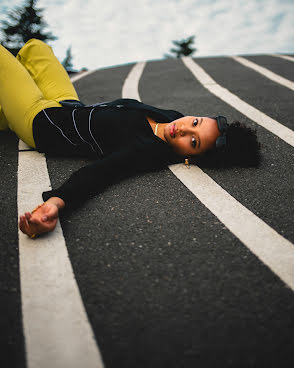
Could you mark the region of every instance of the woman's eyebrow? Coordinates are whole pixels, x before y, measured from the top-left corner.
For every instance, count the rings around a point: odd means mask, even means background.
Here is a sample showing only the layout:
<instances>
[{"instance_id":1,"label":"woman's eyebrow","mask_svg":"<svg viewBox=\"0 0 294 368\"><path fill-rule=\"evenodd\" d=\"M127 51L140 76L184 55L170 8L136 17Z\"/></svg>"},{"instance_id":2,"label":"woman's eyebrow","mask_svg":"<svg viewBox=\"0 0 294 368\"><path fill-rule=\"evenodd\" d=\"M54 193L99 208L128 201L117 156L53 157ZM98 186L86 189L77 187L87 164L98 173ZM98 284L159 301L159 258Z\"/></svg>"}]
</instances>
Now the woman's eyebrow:
<instances>
[{"instance_id":1,"label":"woman's eyebrow","mask_svg":"<svg viewBox=\"0 0 294 368\"><path fill-rule=\"evenodd\" d=\"M199 149L201 145L201 141L199 135L198 137L198 149ZM200 127L203 121L203 118L201 118L201 120L199 124Z\"/></svg>"}]
</instances>

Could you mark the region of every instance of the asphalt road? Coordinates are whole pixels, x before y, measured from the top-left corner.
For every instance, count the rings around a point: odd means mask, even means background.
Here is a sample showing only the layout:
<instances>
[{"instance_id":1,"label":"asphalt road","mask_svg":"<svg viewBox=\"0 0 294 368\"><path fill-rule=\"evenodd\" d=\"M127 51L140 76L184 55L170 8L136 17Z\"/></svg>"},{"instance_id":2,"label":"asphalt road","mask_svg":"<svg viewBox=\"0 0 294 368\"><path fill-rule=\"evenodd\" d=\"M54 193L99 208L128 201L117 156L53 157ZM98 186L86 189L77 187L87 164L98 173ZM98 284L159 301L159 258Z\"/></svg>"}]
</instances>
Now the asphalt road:
<instances>
[{"instance_id":1,"label":"asphalt road","mask_svg":"<svg viewBox=\"0 0 294 368\"><path fill-rule=\"evenodd\" d=\"M106 368L247 367L293 367L294 294L292 290L219 221L168 169L131 178L112 186L73 212L65 210L61 216L61 223L70 259L85 308ZM163 108L175 109L186 115L210 116L222 114L228 117L229 122L236 120L242 121L255 128L262 146L262 163L260 168L220 170L203 168L204 172L242 204L294 245L294 148L213 95L199 83L181 61L171 59L148 62L140 79L139 92L143 102ZM7 367L26 367L24 333L22 328L21 297L18 254L17 211L17 189L18 141L14 134L0 132L1 207L0 248L1 345L2 353L0 359L7 359ZM280 85L227 57L197 58L197 62L217 82L248 103L294 131L294 91ZM97 71L77 81L75 85L81 100L87 104L112 100L121 97L123 83L134 64ZM72 172L87 163L86 159L61 158L47 158L49 176L53 187L60 185ZM294 63L274 56L259 55L246 58L294 82Z\"/></svg>"}]
</instances>

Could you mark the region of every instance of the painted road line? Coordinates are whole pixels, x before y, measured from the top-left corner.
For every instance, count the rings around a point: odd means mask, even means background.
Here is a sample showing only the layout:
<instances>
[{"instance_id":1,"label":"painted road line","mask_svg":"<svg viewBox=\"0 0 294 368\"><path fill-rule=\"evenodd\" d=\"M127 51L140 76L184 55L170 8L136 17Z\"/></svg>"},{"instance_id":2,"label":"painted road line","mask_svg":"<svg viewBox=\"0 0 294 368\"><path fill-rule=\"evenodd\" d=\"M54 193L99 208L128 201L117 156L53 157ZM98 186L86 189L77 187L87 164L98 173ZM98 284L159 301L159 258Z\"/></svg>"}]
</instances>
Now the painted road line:
<instances>
[{"instance_id":1,"label":"painted road line","mask_svg":"<svg viewBox=\"0 0 294 368\"><path fill-rule=\"evenodd\" d=\"M61 227L59 221L55 231L45 236L33 240L24 235L19 229L19 252L22 310L27 362L28 368L57 368L103 367L101 357L94 338L73 273ZM44 155L37 152L20 152L18 170L18 214L20 215L42 202L41 192L51 189L46 162Z\"/></svg>"},{"instance_id":2,"label":"painted road line","mask_svg":"<svg viewBox=\"0 0 294 368\"><path fill-rule=\"evenodd\" d=\"M61 227L59 221L55 231L45 236L32 240L19 230L19 254L22 310L27 362L29 368L57 368L103 367L102 361L82 301L73 273ZM46 162L44 155L37 152L20 152L18 170L18 214L20 215L42 202L41 192L51 189Z\"/></svg>"},{"instance_id":3,"label":"painted road line","mask_svg":"<svg viewBox=\"0 0 294 368\"><path fill-rule=\"evenodd\" d=\"M27 365L28 368L78 368L82 367L97 368L103 368L102 359L93 334L74 275L59 220L56 229L51 233L34 240L30 239L19 230L19 254L21 293L23 324ZM19 152L18 177L18 216L42 202L41 192L52 189L51 188L45 157L36 151ZM19 141L19 149L23 150L29 148L24 142Z\"/></svg>"},{"instance_id":4,"label":"painted road line","mask_svg":"<svg viewBox=\"0 0 294 368\"><path fill-rule=\"evenodd\" d=\"M274 54L270 54L270 56L273 56L285 59L289 61L290 61L294 62L294 57L293 57L286 55Z\"/></svg>"},{"instance_id":5,"label":"painted road line","mask_svg":"<svg viewBox=\"0 0 294 368\"><path fill-rule=\"evenodd\" d=\"M19 152L30 151L35 151L37 150L27 145L26 143L19 139Z\"/></svg>"},{"instance_id":6,"label":"painted road line","mask_svg":"<svg viewBox=\"0 0 294 368\"><path fill-rule=\"evenodd\" d=\"M138 80L138 83L140 79L146 64L146 62L138 62L130 71L124 82L122 89L122 97L125 98L132 98L137 100L140 101L140 98L137 84L133 82ZM128 96L133 96L131 97L126 97Z\"/></svg>"},{"instance_id":7,"label":"painted road line","mask_svg":"<svg viewBox=\"0 0 294 368\"><path fill-rule=\"evenodd\" d=\"M70 78L72 83L76 82L76 81L89 75L97 71L98 69L90 71L88 71L84 72L72 77L73 78Z\"/></svg>"},{"instance_id":8,"label":"painted road line","mask_svg":"<svg viewBox=\"0 0 294 368\"><path fill-rule=\"evenodd\" d=\"M242 57L238 56L231 56L231 58L243 65L254 70L259 73L271 80L284 86L294 91L294 82L291 81L275 73L274 73L268 69L257 64Z\"/></svg>"},{"instance_id":9,"label":"painted road line","mask_svg":"<svg viewBox=\"0 0 294 368\"><path fill-rule=\"evenodd\" d=\"M33 150L33 148L29 146L24 142L21 140L19 140L19 151Z\"/></svg>"},{"instance_id":10,"label":"painted road line","mask_svg":"<svg viewBox=\"0 0 294 368\"><path fill-rule=\"evenodd\" d=\"M189 170L182 164L170 165L171 170L196 197L246 246L283 281L294 291L294 245L279 234L235 199L197 166L191 165Z\"/></svg>"},{"instance_id":11,"label":"painted road line","mask_svg":"<svg viewBox=\"0 0 294 368\"><path fill-rule=\"evenodd\" d=\"M250 105L232 93L228 90L216 83L216 81L210 77L208 73L207 73L193 60L189 57L183 57L182 60L185 65L192 73L199 82L213 94L215 95L255 122L280 138L293 147L294 147L294 132L277 121L271 118L259 110Z\"/></svg>"},{"instance_id":12,"label":"painted road line","mask_svg":"<svg viewBox=\"0 0 294 368\"><path fill-rule=\"evenodd\" d=\"M192 164L188 170L184 164L169 165L170 170L233 234L265 264L294 291L294 245L279 234L235 199L197 166ZM138 75L130 71L128 78L128 89L124 90L122 94L123 98L134 98L135 95L140 100L138 89L139 82ZM210 77L205 73L202 79L206 78L206 84L211 82ZM129 91L135 92L134 95L126 93ZM133 79L129 78L133 75Z\"/></svg>"}]
</instances>

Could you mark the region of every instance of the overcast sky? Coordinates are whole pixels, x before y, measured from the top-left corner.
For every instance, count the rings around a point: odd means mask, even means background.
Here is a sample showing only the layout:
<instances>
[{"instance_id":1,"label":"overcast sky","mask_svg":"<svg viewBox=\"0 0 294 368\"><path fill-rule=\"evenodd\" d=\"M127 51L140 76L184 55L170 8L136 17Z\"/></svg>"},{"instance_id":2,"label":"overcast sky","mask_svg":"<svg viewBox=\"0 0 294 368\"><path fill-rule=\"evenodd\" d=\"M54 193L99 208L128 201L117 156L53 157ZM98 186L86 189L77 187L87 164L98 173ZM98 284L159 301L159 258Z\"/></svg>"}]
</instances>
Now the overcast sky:
<instances>
[{"instance_id":1,"label":"overcast sky","mask_svg":"<svg viewBox=\"0 0 294 368\"><path fill-rule=\"evenodd\" d=\"M58 37L57 41L49 42L60 61L64 59L68 46L72 44L73 63L76 70L85 67L93 69L132 62L157 59L161 59L169 50L172 45L172 40L180 40L195 34L196 56L228 55L266 53L294 53L294 0L288 0L107 0L39 0L36 6L44 8L43 16L49 26L48 30ZM12 9L16 6L24 4L24 0L0 0L0 19L5 19L8 10Z\"/></svg>"}]
</instances>

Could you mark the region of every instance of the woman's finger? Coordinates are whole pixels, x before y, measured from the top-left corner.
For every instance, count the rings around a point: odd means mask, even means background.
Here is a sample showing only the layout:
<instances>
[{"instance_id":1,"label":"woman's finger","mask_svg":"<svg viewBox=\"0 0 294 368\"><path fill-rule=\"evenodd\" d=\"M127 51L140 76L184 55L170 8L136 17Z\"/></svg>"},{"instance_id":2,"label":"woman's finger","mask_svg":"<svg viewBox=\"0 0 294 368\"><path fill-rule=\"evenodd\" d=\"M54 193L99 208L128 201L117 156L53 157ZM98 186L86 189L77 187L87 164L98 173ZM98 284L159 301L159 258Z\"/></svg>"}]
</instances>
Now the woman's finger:
<instances>
[{"instance_id":1,"label":"woman's finger","mask_svg":"<svg viewBox=\"0 0 294 368\"><path fill-rule=\"evenodd\" d=\"M24 228L22 216L20 216L19 221L19 227L22 232L24 232Z\"/></svg>"},{"instance_id":2,"label":"woman's finger","mask_svg":"<svg viewBox=\"0 0 294 368\"><path fill-rule=\"evenodd\" d=\"M24 215L24 220L26 231L27 229L27 234L29 235L33 234L32 233L31 227L26 217Z\"/></svg>"},{"instance_id":3,"label":"woman's finger","mask_svg":"<svg viewBox=\"0 0 294 368\"><path fill-rule=\"evenodd\" d=\"M29 225L32 224L36 224L36 226L39 222L38 223L37 219L33 218L30 212L26 212L25 215L27 221Z\"/></svg>"},{"instance_id":4,"label":"woman's finger","mask_svg":"<svg viewBox=\"0 0 294 368\"><path fill-rule=\"evenodd\" d=\"M41 221L38 219L39 218L33 215L32 217L32 215L28 218L27 219L27 220L29 224L40 225Z\"/></svg>"},{"instance_id":5,"label":"woman's finger","mask_svg":"<svg viewBox=\"0 0 294 368\"><path fill-rule=\"evenodd\" d=\"M38 225L40 224L40 220L39 222L38 219L32 218L28 220L28 222L29 224Z\"/></svg>"},{"instance_id":6,"label":"woman's finger","mask_svg":"<svg viewBox=\"0 0 294 368\"><path fill-rule=\"evenodd\" d=\"M20 216L20 225L22 229L25 229L25 223L24 216Z\"/></svg>"},{"instance_id":7,"label":"woman's finger","mask_svg":"<svg viewBox=\"0 0 294 368\"><path fill-rule=\"evenodd\" d=\"M30 229L25 216L20 216L20 221L19 226L21 231L26 234L29 235L31 234Z\"/></svg>"}]
</instances>

